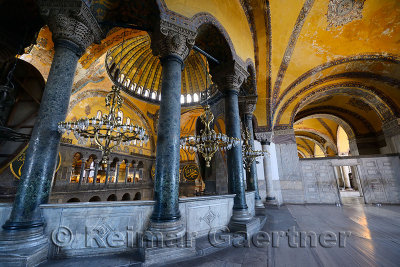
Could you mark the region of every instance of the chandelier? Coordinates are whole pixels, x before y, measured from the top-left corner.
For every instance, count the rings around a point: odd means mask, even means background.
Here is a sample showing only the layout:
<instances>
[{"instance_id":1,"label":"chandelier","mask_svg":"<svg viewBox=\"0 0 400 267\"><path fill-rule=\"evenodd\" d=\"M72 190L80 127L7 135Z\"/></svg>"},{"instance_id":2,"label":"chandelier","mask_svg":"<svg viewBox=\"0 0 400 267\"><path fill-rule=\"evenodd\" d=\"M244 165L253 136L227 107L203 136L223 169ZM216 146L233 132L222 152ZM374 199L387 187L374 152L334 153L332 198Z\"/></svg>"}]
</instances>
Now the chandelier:
<instances>
[{"instance_id":1,"label":"chandelier","mask_svg":"<svg viewBox=\"0 0 400 267\"><path fill-rule=\"evenodd\" d=\"M244 166L247 171L250 171L251 166L255 159L262 156L267 155L268 155L268 152L264 151L253 150L252 146L250 142L251 138L251 135L249 130L246 126L246 128L243 133L243 144L242 148L243 162Z\"/></svg>"},{"instance_id":2,"label":"chandelier","mask_svg":"<svg viewBox=\"0 0 400 267\"><path fill-rule=\"evenodd\" d=\"M210 167L210 162L212 158L217 151L224 151L229 150L234 147L240 144L241 140L237 138L232 137L228 137L227 135L219 133L217 134L210 126L214 119L214 116L210 109L209 105L204 106L205 112L200 116L201 121L205 127L204 129L200 131L200 135L190 136L184 137L180 139L180 148L192 153L194 152L198 152L202 155L206 162L206 167Z\"/></svg>"},{"instance_id":3,"label":"chandelier","mask_svg":"<svg viewBox=\"0 0 400 267\"><path fill-rule=\"evenodd\" d=\"M87 118L82 118L74 122L62 122L58 123L58 128L60 133L67 132L68 136L72 130L77 140L85 144L92 139L102 151L102 163L106 164L108 162L110 154L113 148L121 145L131 145L139 142L141 146L143 142L146 144L150 137L146 134L145 129L137 125L134 125L127 121L123 124L123 119L120 111L123 101L122 97L120 95L120 86L113 85L110 93L107 94L105 98L106 105L109 109L109 113L99 117Z\"/></svg>"}]
</instances>

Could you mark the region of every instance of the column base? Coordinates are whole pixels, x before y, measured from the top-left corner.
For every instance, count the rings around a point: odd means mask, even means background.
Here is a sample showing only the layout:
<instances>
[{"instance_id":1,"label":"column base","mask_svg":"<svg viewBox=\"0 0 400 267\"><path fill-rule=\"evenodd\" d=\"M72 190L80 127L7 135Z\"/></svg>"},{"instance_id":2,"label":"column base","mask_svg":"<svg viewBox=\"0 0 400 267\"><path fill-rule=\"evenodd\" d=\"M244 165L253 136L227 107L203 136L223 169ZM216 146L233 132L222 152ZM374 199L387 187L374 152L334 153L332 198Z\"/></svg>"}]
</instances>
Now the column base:
<instances>
[{"instance_id":1,"label":"column base","mask_svg":"<svg viewBox=\"0 0 400 267\"><path fill-rule=\"evenodd\" d=\"M20 231L9 231L5 230L0 233L0 266L36 266L46 261L48 255L49 249L48 238L44 236L43 229L44 228L40 227L35 229Z\"/></svg>"},{"instance_id":2,"label":"column base","mask_svg":"<svg viewBox=\"0 0 400 267\"><path fill-rule=\"evenodd\" d=\"M189 240L184 237L180 238L169 243L162 247L153 247L149 246L140 248L140 253L142 257L143 262L142 266L146 266L159 265L159 264L163 265L169 262L186 259L197 256L195 241L195 239Z\"/></svg>"},{"instance_id":3,"label":"column base","mask_svg":"<svg viewBox=\"0 0 400 267\"><path fill-rule=\"evenodd\" d=\"M255 207L258 208L265 208L264 204L261 199L256 199L255 202Z\"/></svg>"},{"instance_id":4,"label":"column base","mask_svg":"<svg viewBox=\"0 0 400 267\"><path fill-rule=\"evenodd\" d=\"M181 238L185 235L186 231L182 221L180 220L169 222L154 222L150 220L150 224L148 229L144 234L145 239L148 240L162 242L170 240L180 239Z\"/></svg>"},{"instance_id":5,"label":"column base","mask_svg":"<svg viewBox=\"0 0 400 267\"><path fill-rule=\"evenodd\" d=\"M265 201L265 205L270 206L279 206L279 204L276 198L274 197L266 197Z\"/></svg>"},{"instance_id":6,"label":"column base","mask_svg":"<svg viewBox=\"0 0 400 267\"><path fill-rule=\"evenodd\" d=\"M260 227L260 223L259 218L255 218L250 215L247 209L242 209L244 210L233 210L233 214L230 221L228 225L229 230L233 233L244 234L246 238L249 238L258 231Z\"/></svg>"}]
</instances>

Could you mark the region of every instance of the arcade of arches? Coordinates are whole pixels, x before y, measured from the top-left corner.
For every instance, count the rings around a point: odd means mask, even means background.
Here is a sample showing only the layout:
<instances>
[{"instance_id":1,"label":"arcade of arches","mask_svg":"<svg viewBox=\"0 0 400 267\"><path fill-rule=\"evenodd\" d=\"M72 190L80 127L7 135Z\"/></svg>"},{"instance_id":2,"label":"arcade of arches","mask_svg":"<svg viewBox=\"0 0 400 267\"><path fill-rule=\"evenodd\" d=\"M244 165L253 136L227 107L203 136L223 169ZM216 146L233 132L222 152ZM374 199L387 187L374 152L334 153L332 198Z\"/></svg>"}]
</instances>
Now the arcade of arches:
<instances>
[{"instance_id":1,"label":"arcade of arches","mask_svg":"<svg viewBox=\"0 0 400 267\"><path fill-rule=\"evenodd\" d=\"M10 264L33 266L50 258L84 256L86 247L77 241L61 248L47 241L56 222L67 224L79 233L78 222L95 224L98 219L105 225L108 217L122 224L134 221L136 231L157 231L166 237L172 232L179 238L190 230L205 234L210 228L228 226L231 231L245 231L248 237L265 224L264 205L307 204L400 204L400 1L394 0L215 0L190 1L168 0L101 0L16 0L0 2L1 23L0 28L0 200L0 216L3 227L0 238L0 262L7 258ZM108 112L104 100L113 85L120 86L123 103L119 115L125 121L143 127L149 136L149 143L136 142L114 148L108 162L101 162L101 152L93 140L81 141L72 133L59 134L57 124L62 121L75 121L81 118L100 117ZM226 152L216 152L208 169L200 154L179 149L179 137L198 134L203 130L199 119L208 103L215 118L212 127L217 132L241 139L244 128L250 128L253 148L267 152L247 169L243 168L242 149L239 145ZM150 263L159 263L150 252L144 257ZM78 217L78 212L87 212L87 218ZM115 253L110 249L104 249L103 254Z\"/></svg>"}]
</instances>

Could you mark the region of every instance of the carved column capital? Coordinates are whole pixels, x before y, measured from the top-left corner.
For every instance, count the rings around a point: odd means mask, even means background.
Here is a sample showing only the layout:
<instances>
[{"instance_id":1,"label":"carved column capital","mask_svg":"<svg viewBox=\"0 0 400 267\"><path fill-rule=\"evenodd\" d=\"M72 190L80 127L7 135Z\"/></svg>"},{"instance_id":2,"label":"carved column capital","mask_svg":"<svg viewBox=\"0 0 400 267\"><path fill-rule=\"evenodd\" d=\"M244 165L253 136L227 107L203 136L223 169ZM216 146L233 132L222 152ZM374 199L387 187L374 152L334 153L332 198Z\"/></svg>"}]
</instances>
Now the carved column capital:
<instances>
[{"instance_id":1,"label":"carved column capital","mask_svg":"<svg viewBox=\"0 0 400 267\"><path fill-rule=\"evenodd\" d=\"M256 95L252 95L250 96L239 96L239 111L241 115L252 115L256 108L257 98L257 96Z\"/></svg>"},{"instance_id":2,"label":"carved column capital","mask_svg":"<svg viewBox=\"0 0 400 267\"><path fill-rule=\"evenodd\" d=\"M66 46L75 52L79 57L83 54L87 47L93 43L100 43L103 37L103 33L95 18L91 12L89 7L81 0L39 0L39 6L41 14L49 26L52 33L53 41L57 44Z\"/></svg>"},{"instance_id":3,"label":"carved column capital","mask_svg":"<svg viewBox=\"0 0 400 267\"><path fill-rule=\"evenodd\" d=\"M262 144L269 144L272 140L272 132L255 132L255 139L259 141Z\"/></svg>"},{"instance_id":4,"label":"carved column capital","mask_svg":"<svg viewBox=\"0 0 400 267\"><path fill-rule=\"evenodd\" d=\"M237 61L233 61L220 65L212 69L211 71L213 81L217 84L219 89L223 92L231 90L235 90L239 92L241 86L244 81L249 75L249 74L244 67L240 65Z\"/></svg>"},{"instance_id":5,"label":"carved column capital","mask_svg":"<svg viewBox=\"0 0 400 267\"><path fill-rule=\"evenodd\" d=\"M170 21L161 20L158 28L154 32L150 34L151 38L151 47L154 55L158 56L162 58L168 56L175 56L179 58L183 61L189 54L191 49L195 43L196 31L188 27L184 27L176 24Z\"/></svg>"}]
</instances>

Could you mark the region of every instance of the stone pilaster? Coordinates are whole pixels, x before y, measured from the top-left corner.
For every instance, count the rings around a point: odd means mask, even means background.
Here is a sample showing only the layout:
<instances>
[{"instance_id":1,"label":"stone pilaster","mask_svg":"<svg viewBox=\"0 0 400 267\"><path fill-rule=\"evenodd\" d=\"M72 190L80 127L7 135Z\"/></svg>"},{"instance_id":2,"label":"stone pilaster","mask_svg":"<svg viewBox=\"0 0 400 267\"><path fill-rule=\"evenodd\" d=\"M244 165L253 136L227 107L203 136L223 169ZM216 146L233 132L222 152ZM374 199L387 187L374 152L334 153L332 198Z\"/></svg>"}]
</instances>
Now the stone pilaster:
<instances>
[{"instance_id":1,"label":"stone pilaster","mask_svg":"<svg viewBox=\"0 0 400 267\"><path fill-rule=\"evenodd\" d=\"M300 163L297 151L297 146L293 128L289 128L285 129L274 129L272 141L274 143L277 161L281 194L283 202L290 203L304 203L304 187Z\"/></svg>"},{"instance_id":2,"label":"stone pilaster","mask_svg":"<svg viewBox=\"0 0 400 267\"><path fill-rule=\"evenodd\" d=\"M16 259L14 264L27 265L35 265L45 260L47 256L47 240L43 234L44 221L41 215L39 204L47 203L49 196L53 177L55 169L59 143L61 135L58 131L58 123L65 120L67 113L70 95L75 72L79 57L92 42L101 40L102 33L89 9L83 1L57 1L40 1L39 6L42 14L53 34L53 40L55 44L55 51L53 61L43 95L37 120L26 153L26 158L12 211L9 219L3 226L4 231L0 235L0 251L12 256L12 260ZM24 246L19 245L22 241Z\"/></svg>"},{"instance_id":3,"label":"stone pilaster","mask_svg":"<svg viewBox=\"0 0 400 267\"><path fill-rule=\"evenodd\" d=\"M184 230L179 209L179 174L180 152L180 127L181 105L180 101L181 89L181 73L185 59L189 54L190 50L193 45L196 34L194 30L189 28L185 28L169 21L161 20L158 28L151 35L151 46L155 55L159 56L162 66L162 80L161 91L162 97L160 105L159 119L158 123L156 160L154 189L155 203L149 228L149 233L162 233L165 238L176 238L184 235Z\"/></svg>"},{"instance_id":4,"label":"stone pilaster","mask_svg":"<svg viewBox=\"0 0 400 267\"><path fill-rule=\"evenodd\" d=\"M400 153L400 118L397 118L393 120L385 123L382 128L384 133L385 140L387 147L387 152L390 153Z\"/></svg>"}]
</instances>

